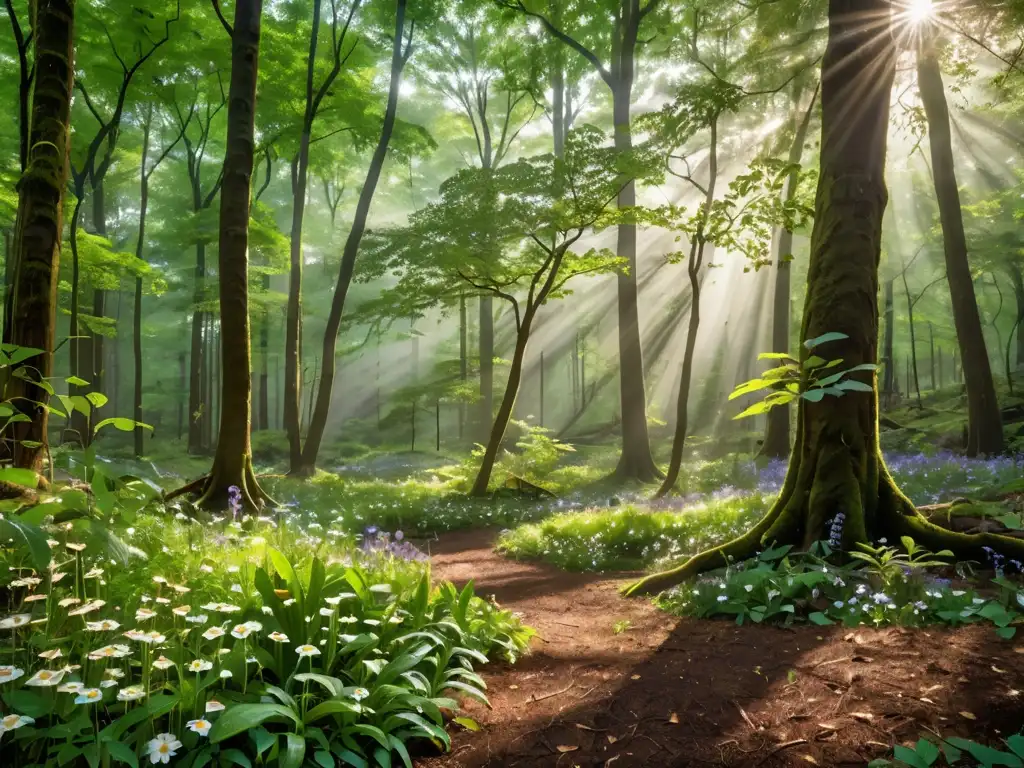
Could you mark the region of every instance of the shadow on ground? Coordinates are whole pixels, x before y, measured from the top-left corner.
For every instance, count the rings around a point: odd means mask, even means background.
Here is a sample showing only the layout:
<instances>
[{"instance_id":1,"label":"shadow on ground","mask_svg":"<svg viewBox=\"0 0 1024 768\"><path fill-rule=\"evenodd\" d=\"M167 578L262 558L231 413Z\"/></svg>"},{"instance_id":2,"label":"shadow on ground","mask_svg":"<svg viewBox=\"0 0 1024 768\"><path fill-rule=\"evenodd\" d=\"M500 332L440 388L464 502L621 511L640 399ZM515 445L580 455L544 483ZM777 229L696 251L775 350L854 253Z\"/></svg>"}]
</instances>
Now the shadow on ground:
<instances>
[{"instance_id":1,"label":"shadow on ground","mask_svg":"<svg viewBox=\"0 0 1024 768\"><path fill-rule=\"evenodd\" d=\"M445 537L433 547L435 576L462 583L474 577L482 594L494 593L504 605L520 612L541 633L533 654L513 667L485 668L492 710L468 701L466 710L481 724L482 731L455 733L451 754L419 761L428 768L616 766L865 766L871 758L889 755L893 743L908 742L930 732L968 736L993 743L1019 729L1024 718L1024 646L998 639L990 627L977 626L953 630L739 627L727 622L678 619L657 611L646 601L622 599L617 592L623 580L594 574L568 574L543 565L504 560L490 550L493 533L474 531ZM629 630L615 634L613 624L629 621Z\"/></svg>"}]
</instances>

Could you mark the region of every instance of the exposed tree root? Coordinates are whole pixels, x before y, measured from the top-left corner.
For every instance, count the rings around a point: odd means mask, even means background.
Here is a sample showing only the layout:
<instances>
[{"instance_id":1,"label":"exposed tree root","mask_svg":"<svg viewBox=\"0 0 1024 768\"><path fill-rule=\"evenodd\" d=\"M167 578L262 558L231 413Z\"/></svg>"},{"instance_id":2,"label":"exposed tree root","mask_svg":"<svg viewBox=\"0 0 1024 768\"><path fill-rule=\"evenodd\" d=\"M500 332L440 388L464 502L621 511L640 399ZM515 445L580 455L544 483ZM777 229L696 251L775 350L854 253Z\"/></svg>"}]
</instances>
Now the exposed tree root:
<instances>
[{"instance_id":1,"label":"exposed tree root","mask_svg":"<svg viewBox=\"0 0 1024 768\"><path fill-rule=\"evenodd\" d=\"M224 510L228 508L228 489L233 485L238 486L241 496L241 508L246 513L258 512L266 506L274 507L278 506L277 502L263 490L253 471L251 457L246 457L244 469L240 481L233 483L223 477L216 465L209 475L200 478L166 495L165 502L186 495L197 496L195 503L199 508Z\"/></svg>"},{"instance_id":2,"label":"exposed tree root","mask_svg":"<svg viewBox=\"0 0 1024 768\"><path fill-rule=\"evenodd\" d=\"M893 544L902 536L909 536L919 545L934 551L949 549L960 559L989 560L985 547L1013 559L1024 560L1024 540L991 532L967 533L951 531L928 520L897 487L879 458L877 498L863 500L849 462L844 464L822 453L818 460L813 484L807 484L804 471L790 472L780 496L761 520L746 533L717 547L698 553L679 566L644 578L624 589L624 595L631 596L659 593L695 577L703 572L752 557L766 546L788 543L806 548L824 528L825 519L818 520L822 509L845 510L848 519L843 534L844 548L851 549L859 542L869 543L874 540L868 533L869 526L877 536L889 535ZM796 491L810 486L810 491Z\"/></svg>"}]
</instances>

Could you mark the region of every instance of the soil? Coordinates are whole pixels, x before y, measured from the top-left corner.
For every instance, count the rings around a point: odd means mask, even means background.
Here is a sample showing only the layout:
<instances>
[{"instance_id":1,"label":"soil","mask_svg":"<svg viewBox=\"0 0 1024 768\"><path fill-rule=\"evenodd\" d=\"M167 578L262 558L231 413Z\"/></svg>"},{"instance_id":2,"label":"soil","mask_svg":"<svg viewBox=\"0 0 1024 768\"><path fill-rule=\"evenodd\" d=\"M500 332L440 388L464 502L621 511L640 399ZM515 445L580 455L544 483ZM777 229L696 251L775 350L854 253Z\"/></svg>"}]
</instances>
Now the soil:
<instances>
[{"instance_id":1,"label":"soil","mask_svg":"<svg viewBox=\"0 0 1024 768\"><path fill-rule=\"evenodd\" d=\"M466 711L482 728L476 733L454 726L451 753L418 761L422 768L473 768L479 766L566 768L654 766L865 766L872 758L890 756L892 745L911 742L930 732L968 737L995 745L1024 726L1024 640L1001 641L990 626L935 630L741 626L725 621L681 619L659 611L648 601L622 598L617 591L631 574L576 574L538 563L512 561L493 553L494 530L448 534L431 543L433 575L462 585L473 578L478 595L491 595L538 630L532 653L514 665L499 664L483 669L492 708L466 700ZM627 630L615 633L614 624L629 621Z\"/></svg>"}]
</instances>

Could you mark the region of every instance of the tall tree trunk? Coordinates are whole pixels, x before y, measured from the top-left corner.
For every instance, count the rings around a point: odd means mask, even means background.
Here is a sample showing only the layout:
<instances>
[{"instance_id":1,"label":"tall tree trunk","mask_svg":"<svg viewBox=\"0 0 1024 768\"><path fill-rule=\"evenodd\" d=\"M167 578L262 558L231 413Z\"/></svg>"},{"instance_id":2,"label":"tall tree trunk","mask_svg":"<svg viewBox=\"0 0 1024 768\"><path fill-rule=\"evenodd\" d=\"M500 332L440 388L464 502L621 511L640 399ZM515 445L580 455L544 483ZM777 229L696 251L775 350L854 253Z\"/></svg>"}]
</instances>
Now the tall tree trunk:
<instances>
[{"instance_id":1,"label":"tall tree trunk","mask_svg":"<svg viewBox=\"0 0 1024 768\"><path fill-rule=\"evenodd\" d=\"M656 494L656 498L664 497L674 489L679 476L688 425L688 407L695 347L700 321L701 272L706 244L705 231L708 216L714 203L718 171L718 115L712 118L710 126L710 141L708 161L709 175L701 217L690 245L687 268L691 296L688 326L677 397L675 427L669 466L664 480Z\"/></svg>"},{"instance_id":2,"label":"tall tree trunk","mask_svg":"<svg viewBox=\"0 0 1024 768\"><path fill-rule=\"evenodd\" d=\"M614 474L618 479L651 482L663 476L652 456L648 431L644 374L638 306L636 242L636 225L629 223L618 224L616 254L625 261L627 269L617 275L617 299L622 447L619 461ZM629 151L632 147L630 104L633 78L632 48L621 54L625 62L613 94L614 143L617 150ZM620 209L633 207L636 202L635 183L631 181L619 192L617 203Z\"/></svg>"},{"instance_id":3,"label":"tall tree trunk","mask_svg":"<svg viewBox=\"0 0 1024 768\"><path fill-rule=\"evenodd\" d=\"M937 390L936 377L936 353L934 339L934 332L933 325L930 321L928 324L929 334L930 366L930 384L933 391Z\"/></svg>"},{"instance_id":4,"label":"tall tree trunk","mask_svg":"<svg viewBox=\"0 0 1024 768\"><path fill-rule=\"evenodd\" d=\"M493 300L492 296L479 296L479 333L478 337L479 351L479 395L477 435L488 435L493 420L494 356L494 333Z\"/></svg>"},{"instance_id":5,"label":"tall tree trunk","mask_svg":"<svg viewBox=\"0 0 1024 768\"><path fill-rule=\"evenodd\" d=\"M204 443L203 430L206 415L203 392L203 382L205 374L204 355L204 333L205 313L200 309L205 299L205 278L206 268L205 243L201 241L196 244L196 265L194 274L193 301L194 307L191 326L188 415L188 453L197 454L202 452Z\"/></svg>"},{"instance_id":6,"label":"tall tree trunk","mask_svg":"<svg viewBox=\"0 0 1024 768\"><path fill-rule=\"evenodd\" d=\"M468 342L467 309L465 294L460 294L459 315L460 320L459 331L460 357L460 380L464 389L468 380ZM463 392L458 405L458 434L460 441L464 438L464 434L467 411Z\"/></svg>"},{"instance_id":7,"label":"tall tree trunk","mask_svg":"<svg viewBox=\"0 0 1024 768\"><path fill-rule=\"evenodd\" d=\"M137 276L135 280L133 327L134 377L133 396L133 417L140 425L143 420L142 391L142 313L143 281L141 276ZM144 257L146 217L148 206L149 182L146 166L149 148L152 117L152 105L146 115L143 126L143 138L140 169L140 198L139 229L135 256L141 261ZM134 430L134 453L136 458L140 458L144 451L144 443L143 428L137 424Z\"/></svg>"},{"instance_id":8,"label":"tall tree trunk","mask_svg":"<svg viewBox=\"0 0 1024 768\"><path fill-rule=\"evenodd\" d=\"M886 0L829 0L829 38L822 65L822 126L820 170L801 340L811 339L827 332L843 332L848 338L828 344L827 356L843 358L845 366L876 362L877 326L877 272L880 255L882 217L887 200L884 173L890 96L895 69L895 49L890 33L890 3ZM900 514L900 496L886 470L878 446L876 392L850 394L817 402L799 401L796 438L786 479L776 504L746 535L699 554L678 568L646 578L631 588L630 592L658 592L732 557L740 561L771 542L805 544L827 537L828 522L839 511L846 513L843 544L872 540L869 536ZM801 358L806 359L810 353L801 346ZM861 376L875 385L874 375Z\"/></svg>"},{"instance_id":9,"label":"tall tree trunk","mask_svg":"<svg viewBox=\"0 0 1024 768\"><path fill-rule=\"evenodd\" d=\"M79 331L80 323L80 262L78 248L78 232L84 193L81 185L76 183L75 201L69 226L69 244L72 256L72 270L69 327L70 342L69 347L70 372L73 377L80 377L82 372L83 346ZM86 416L79 408L72 413L69 426L79 444L84 447L88 438L88 425ZM81 394L81 387L71 384L68 389L71 395Z\"/></svg>"},{"instance_id":10,"label":"tall tree trunk","mask_svg":"<svg viewBox=\"0 0 1024 768\"><path fill-rule=\"evenodd\" d=\"M313 16L307 57L305 111L298 151L292 165L292 186L293 198L290 240L290 263L289 288L286 321L284 418L288 441L291 473L299 473L302 463L302 444L300 431L302 379L301 373L302 277L302 231L308 174L309 151L314 113L314 75L321 11L321 0L313 0Z\"/></svg>"},{"instance_id":11,"label":"tall tree trunk","mask_svg":"<svg viewBox=\"0 0 1024 768\"><path fill-rule=\"evenodd\" d=\"M41 349L43 354L28 361L44 379L52 374L64 191L67 184L71 98L74 75L74 0L53 0L35 5L34 33L36 84L32 97L27 168L18 185L19 198L13 249L15 262L10 335L11 344ZM9 383L8 398L25 397L43 407L21 401L20 410L30 417L28 422L15 423L12 428L14 466L41 471L48 441L47 392L26 379L13 377Z\"/></svg>"},{"instance_id":12,"label":"tall tree trunk","mask_svg":"<svg viewBox=\"0 0 1024 768\"><path fill-rule=\"evenodd\" d=\"M186 357L184 352L179 353L179 388L177 400L177 438L180 442L184 434L184 415L187 388Z\"/></svg>"},{"instance_id":13,"label":"tall tree trunk","mask_svg":"<svg viewBox=\"0 0 1024 768\"><path fill-rule=\"evenodd\" d=\"M790 264L792 257L793 232L781 227L778 231L775 280L773 298L772 352L789 354L791 284L791 273ZM768 413L765 436L760 454L772 458L781 458L788 456L790 448L790 408L788 403L771 409ZM801 121L797 123L794 115L795 135L789 151L788 162L792 165L800 164L817 94L817 86ZM786 203L791 203L795 197L798 179L796 171L788 177L783 195ZM794 114L798 106L799 90L793 104Z\"/></svg>"},{"instance_id":14,"label":"tall tree trunk","mask_svg":"<svg viewBox=\"0 0 1024 768\"><path fill-rule=\"evenodd\" d=\"M223 184L221 192L218 266L221 331L230 341L220 345L222 378L221 411L216 453L208 482L200 499L200 505L226 509L231 487L239 489L243 507L249 511L259 509L268 499L259 486L253 473L251 455L251 359L248 290L248 235L252 170L254 157L254 124L262 0L236 0L232 38L232 65L228 106L226 152Z\"/></svg>"},{"instance_id":15,"label":"tall tree trunk","mask_svg":"<svg viewBox=\"0 0 1024 768\"><path fill-rule=\"evenodd\" d=\"M370 207L379 180L395 125L402 71L412 52L412 30L408 34L408 43L403 50L403 41L406 36L405 23L407 0L396 0L396 24L393 43L388 99L380 136L369 166L356 207L352 225L343 251L339 275L326 325L322 356L323 364L314 410L303 451L302 474L310 474L314 471L329 412L334 382L337 339L346 297L353 275L358 248L365 230Z\"/></svg>"},{"instance_id":16,"label":"tall tree trunk","mask_svg":"<svg viewBox=\"0 0 1024 768\"><path fill-rule=\"evenodd\" d=\"M1014 262L1010 264L1009 271L1013 288L1017 311L1016 316L1016 366L1018 370L1024 369L1024 271L1019 263Z\"/></svg>"},{"instance_id":17,"label":"tall tree trunk","mask_svg":"<svg viewBox=\"0 0 1024 768\"><path fill-rule=\"evenodd\" d=\"M886 407L890 404L893 396L898 388L897 384L896 363L894 356L894 278L890 278L885 281L884 288L884 310L885 326L883 340L883 353L880 361L883 367L883 380L882 393Z\"/></svg>"},{"instance_id":18,"label":"tall tree trunk","mask_svg":"<svg viewBox=\"0 0 1024 768\"><path fill-rule=\"evenodd\" d=\"M969 425L967 451L968 456L1000 454L1004 447L1002 422L967 256L967 248L953 158L948 110L932 30L924 30L917 62L918 85L927 120L934 183L942 227L947 278L950 290L954 319L966 383Z\"/></svg>"},{"instance_id":19,"label":"tall tree trunk","mask_svg":"<svg viewBox=\"0 0 1024 768\"><path fill-rule=\"evenodd\" d=\"M902 274L902 278L904 285L907 303L910 347L910 359L912 367L913 377L913 389L916 394L917 405L919 409L923 407L919 382L918 364L916 352L916 336L914 318L914 302L911 295L906 276L907 271L905 267ZM911 389L910 371L908 368L907 393L909 397Z\"/></svg>"},{"instance_id":20,"label":"tall tree trunk","mask_svg":"<svg viewBox=\"0 0 1024 768\"><path fill-rule=\"evenodd\" d=\"M258 400L258 422L261 429L268 430L272 428L269 418L269 345L270 313L269 308L265 303L261 316L260 339L260 366ZM265 297L269 294L270 286L270 276L265 274L261 279Z\"/></svg>"},{"instance_id":21,"label":"tall tree trunk","mask_svg":"<svg viewBox=\"0 0 1024 768\"><path fill-rule=\"evenodd\" d=\"M105 338L100 332L90 332L87 340L90 357L87 361L89 375L85 376L89 381L91 390L97 392L105 392L104 380L105 376L104 355ZM92 223L95 234L107 238L105 189L102 178L95 182L92 188ZM105 290L96 287L93 292L93 306L92 315L98 321L105 316Z\"/></svg>"}]
</instances>

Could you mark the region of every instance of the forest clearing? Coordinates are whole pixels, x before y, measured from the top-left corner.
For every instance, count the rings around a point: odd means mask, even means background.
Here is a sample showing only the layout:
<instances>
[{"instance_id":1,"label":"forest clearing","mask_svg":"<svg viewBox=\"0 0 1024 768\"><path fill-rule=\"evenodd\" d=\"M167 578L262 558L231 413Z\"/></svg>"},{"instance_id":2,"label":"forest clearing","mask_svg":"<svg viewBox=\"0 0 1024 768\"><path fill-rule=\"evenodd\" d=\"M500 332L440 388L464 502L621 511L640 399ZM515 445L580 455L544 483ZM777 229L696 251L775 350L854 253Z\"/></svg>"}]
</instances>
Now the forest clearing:
<instances>
[{"instance_id":1,"label":"forest clearing","mask_svg":"<svg viewBox=\"0 0 1024 768\"><path fill-rule=\"evenodd\" d=\"M400 768L707 766L1024 766L1024 1L988 0L4 0L0 87L12 119L0 123L0 212L4 265L0 383L0 764L5 768L181 767Z\"/></svg>"}]
</instances>

